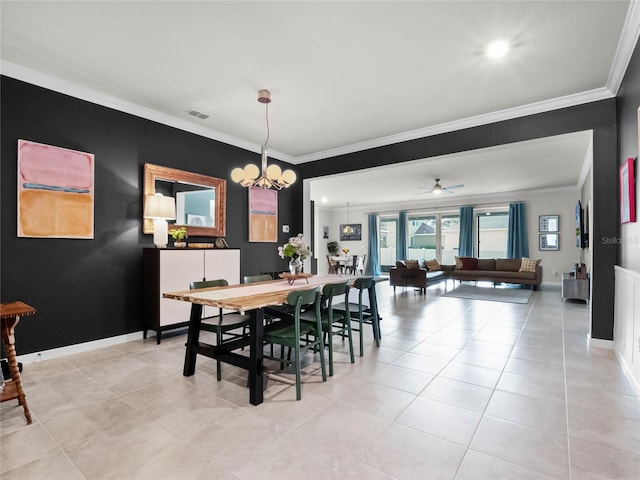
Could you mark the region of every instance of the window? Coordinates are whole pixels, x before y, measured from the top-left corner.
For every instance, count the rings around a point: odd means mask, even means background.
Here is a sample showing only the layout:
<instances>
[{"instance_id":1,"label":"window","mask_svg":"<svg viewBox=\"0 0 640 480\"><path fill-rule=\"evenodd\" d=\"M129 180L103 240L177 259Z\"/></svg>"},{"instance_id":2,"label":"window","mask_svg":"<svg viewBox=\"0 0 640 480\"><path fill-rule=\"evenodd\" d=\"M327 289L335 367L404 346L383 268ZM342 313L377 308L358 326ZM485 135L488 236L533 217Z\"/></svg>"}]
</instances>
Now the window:
<instances>
[{"instance_id":1,"label":"window","mask_svg":"<svg viewBox=\"0 0 640 480\"><path fill-rule=\"evenodd\" d=\"M409 259L432 259L437 258L437 244L438 216L412 216L407 218L408 238L409 243L407 253Z\"/></svg>"},{"instance_id":2,"label":"window","mask_svg":"<svg viewBox=\"0 0 640 480\"><path fill-rule=\"evenodd\" d=\"M379 258L380 268L382 272L388 272L391 267L395 266L396 258L397 233L398 225L398 218L380 218L379 245L380 250Z\"/></svg>"},{"instance_id":3,"label":"window","mask_svg":"<svg viewBox=\"0 0 640 480\"><path fill-rule=\"evenodd\" d=\"M508 223L509 222L508 211L503 212L481 212L476 214L476 253L477 257L486 258L505 258L506 254Z\"/></svg>"},{"instance_id":4,"label":"window","mask_svg":"<svg viewBox=\"0 0 640 480\"><path fill-rule=\"evenodd\" d=\"M413 259L435 259L444 264L453 264L458 251L459 233L459 214L421 214L409 216L407 221L408 225L408 258Z\"/></svg>"}]
</instances>

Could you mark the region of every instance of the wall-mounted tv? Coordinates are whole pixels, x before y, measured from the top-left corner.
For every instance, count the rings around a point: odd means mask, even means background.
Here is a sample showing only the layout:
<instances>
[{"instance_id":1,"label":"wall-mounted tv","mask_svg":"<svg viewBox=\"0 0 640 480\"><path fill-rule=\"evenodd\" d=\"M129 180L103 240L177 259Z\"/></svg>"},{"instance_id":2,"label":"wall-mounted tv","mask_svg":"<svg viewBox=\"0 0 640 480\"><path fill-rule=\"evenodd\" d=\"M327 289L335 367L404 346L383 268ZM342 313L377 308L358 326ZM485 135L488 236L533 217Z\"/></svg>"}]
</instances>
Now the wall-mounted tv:
<instances>
[{"instance_id":1,"label":"wall-mounted tv","mask_svg":"<svg viewBox=\"0 0 640 480\"><path fill-rule=\"evenodd\" d=\"M584 221L583 216L583 212L580 199L578 201L575 208L576 226L576 246L581 249L585 248Z\"/></svg>"}]
</instances>

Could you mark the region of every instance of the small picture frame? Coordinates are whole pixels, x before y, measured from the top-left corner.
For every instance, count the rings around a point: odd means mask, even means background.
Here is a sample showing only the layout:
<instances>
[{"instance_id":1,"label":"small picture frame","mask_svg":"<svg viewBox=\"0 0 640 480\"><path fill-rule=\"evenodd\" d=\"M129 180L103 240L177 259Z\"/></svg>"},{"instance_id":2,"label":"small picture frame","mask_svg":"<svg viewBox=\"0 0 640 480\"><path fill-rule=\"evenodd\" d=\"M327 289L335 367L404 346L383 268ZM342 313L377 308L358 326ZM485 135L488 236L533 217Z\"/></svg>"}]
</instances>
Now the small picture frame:
<instances>
[{"instance_id":1,"label":"small picture frame","mask_svg":"<svg viewBox=\"0 0 640 480\"><path fill-rule=\"evenodd\" d=\"M559 250L559 234L555 233L547 233L539 235L539 251L550 251Z\"/></svg>"},{"instance_id":2,"label":"small picture frame","mask_svg":"<svg viewBox=\"0 0 640 480\"><path fill-rule=\"evenodd\" d=\"M559 232L559 215L540 215L539 218L539 232L545 233L546 232Z\"/></svg>"},{"instance_id":3,"label":"small picture frame","mask_svg":"<svg viewBox=\"0 0 640 480\"><path fill-rule=\"evenodd\" d=\"M620 184L620 218L621 224L631 223L636 221L635 199L635 183L634 162L634 158L627 158L622 164L619 170Z\"/></svg>"}]
</instances>

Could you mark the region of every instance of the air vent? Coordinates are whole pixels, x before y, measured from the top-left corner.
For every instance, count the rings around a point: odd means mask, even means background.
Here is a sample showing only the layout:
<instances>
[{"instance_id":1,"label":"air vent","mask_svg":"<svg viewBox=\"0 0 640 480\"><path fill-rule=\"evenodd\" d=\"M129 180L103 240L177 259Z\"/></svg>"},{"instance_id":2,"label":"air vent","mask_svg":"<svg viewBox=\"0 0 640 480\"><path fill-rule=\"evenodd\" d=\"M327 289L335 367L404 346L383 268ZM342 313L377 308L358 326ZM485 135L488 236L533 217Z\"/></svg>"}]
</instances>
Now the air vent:
<instances>
[{"instance_id":1,"label":"air vent","mask_svg":"<svg viewBox=\"0 0 640 480\"><path fill-rule=\"evenodd\" d=\"M206 119L210 117L210 115L193 109L191 109L186 112L190 115L196 117L200 119Z\"/></svg>"}]
</instances>

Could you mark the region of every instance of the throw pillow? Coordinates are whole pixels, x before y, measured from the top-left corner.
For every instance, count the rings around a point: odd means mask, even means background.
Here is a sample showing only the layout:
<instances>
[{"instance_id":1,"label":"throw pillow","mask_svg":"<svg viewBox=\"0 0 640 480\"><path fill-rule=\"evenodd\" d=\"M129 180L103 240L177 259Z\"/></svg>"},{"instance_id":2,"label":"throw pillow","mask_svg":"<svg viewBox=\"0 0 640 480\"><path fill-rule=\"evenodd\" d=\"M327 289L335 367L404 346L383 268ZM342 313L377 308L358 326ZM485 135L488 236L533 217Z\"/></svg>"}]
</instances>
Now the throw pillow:
<instances>
[{"instance_id":1,"label":"throw pillow","mask_svg":"<svg viewBox=\"0 0 640 480\"><path fill-rule=\"evenodd\" d=\"M434 260L429 260L425 261L425 265L428 271L440 271L441 267L437 259L432 259Z\"/></svg>"},{"instance_id":2,"label":"throw pillow","mask_svg":"<svg viewBox=\"0 0 640 480\"><path fill-rule=\"evenodd\" d=\"M461 257L456 256L454 257L455 263L455 268L459 270L462 269L462 262Z\"/></svg>"},{"instance_id":3,"label":"throw pillow","mask_svg":"<svg viewBox=\"0 0 640 480\"><path fill-rule=\"evenodd\" d=\"M464 257L460 260L462 260L462 269L465 270L477 270L478 268L478 260L477 258L469 257Z\"/></svg>"},{"instance_id":4,"label":"throw pillow","mask_svg":"<svg viewBox=\"0 0 640 480\"><path fill-rule=\"evenodd\" d=\"M404 262L399 260L397 260L395 264L396 268L406 268L406 266Z\"/></svg>"},{"instance_id":5,"label":"throw pillow","mask_svg":"<svg viewBox=\"0 0 640 480\"><path fill-rule=\"evenodd\" d=\"M542 259L534 259L523 257L521 262L521 266L519 270L521 272L535 272L537 267L541 260Z\"/></svg>"},{"instance_id":6,"label":"throw pillow","mask_svg":"<svg viewBox=\"0 0 640 480\"><path fill-rule=\"evenodd\" d=\"M406 260L406 267L410 269L419 269L419 267L418 260Z\"/></svg>"}]
</instances>

